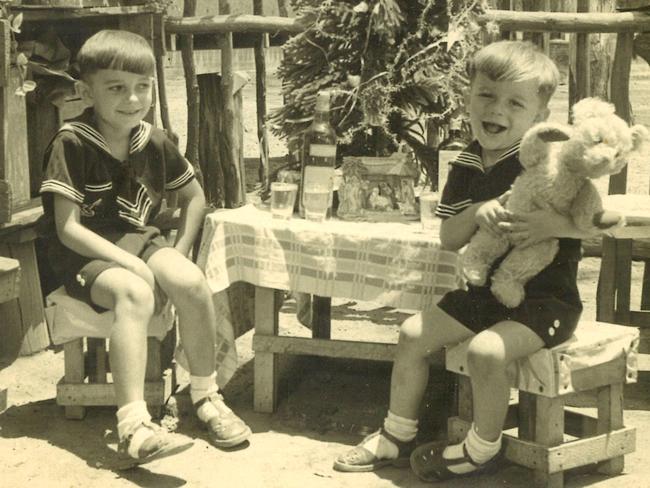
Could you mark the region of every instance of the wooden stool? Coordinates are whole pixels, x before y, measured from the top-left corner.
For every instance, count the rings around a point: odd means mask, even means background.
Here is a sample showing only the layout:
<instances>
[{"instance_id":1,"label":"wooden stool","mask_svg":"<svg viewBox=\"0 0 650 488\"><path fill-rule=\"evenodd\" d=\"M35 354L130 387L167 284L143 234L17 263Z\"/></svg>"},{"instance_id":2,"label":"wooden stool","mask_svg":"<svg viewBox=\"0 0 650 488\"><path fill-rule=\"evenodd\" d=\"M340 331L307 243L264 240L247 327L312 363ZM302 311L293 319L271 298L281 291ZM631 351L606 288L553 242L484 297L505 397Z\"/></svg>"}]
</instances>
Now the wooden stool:
<instances>
[{"instance_id":1,"label":"wooden stool","mask_svg":"<svg viewBox=\"0 0 650 488\"><path fill-rule=\"evenodd\" d=\"M83 419L87 406L116 405L114 389L109 375L110 371L106 338L109 334L112 321L112 311L97 313L88 305L67 295L62 287L48 295L46 314L52 338L53 344L63 344L64 352L64 376L57 385L57 404L65 407L65 414L67 419ZM149 332L144 396L152 416L159 418L162 414L164 405L173 392L175 385L172 362L176 340L174 321L175 317L172 307L168 306L161 314L154 317L149 325Z\"/></svg>"},{"instance_id":2,"label":"wooden stool","mask_svg":"<svg viewBox=\"0 0 650 488\"><path fill-rule=\"evenodd\" d=\"M635 451L635 428L623 427L623 385L636 380L639 331L633 328L606 323L581 322L572 339L551 349L544 349L516 363L516 373L512 387L519 389L519 402L509 409L504 430L518 428L517 436L504 433L505 455L508 460L534 470L535 485L556 488L563 487L563 472L576 467L597 463L598 471L608 474L620 474L624 466L624 455ZM460 442L465 436L472 421L472 395L467 363L468 340L446 351L446 366L448 370L459 374L458 416L448 419L448 435L451 442ZM564 409L569 393L590 392L596 395L597 418Z\"/></svg>"}]
</instances>

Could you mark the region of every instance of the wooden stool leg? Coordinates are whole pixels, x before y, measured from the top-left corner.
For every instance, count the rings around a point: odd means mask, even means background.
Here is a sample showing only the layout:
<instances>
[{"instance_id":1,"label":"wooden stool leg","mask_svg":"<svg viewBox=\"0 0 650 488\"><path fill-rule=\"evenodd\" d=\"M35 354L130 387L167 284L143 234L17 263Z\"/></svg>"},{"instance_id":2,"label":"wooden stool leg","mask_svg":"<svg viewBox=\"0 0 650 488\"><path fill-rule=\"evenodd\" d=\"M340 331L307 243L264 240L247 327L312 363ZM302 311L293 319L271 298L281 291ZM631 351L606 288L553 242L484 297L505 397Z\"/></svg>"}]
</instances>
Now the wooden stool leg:
<instances>
[{"instance_id":1,"label":"wooden stool leg","mask_svg":"<svg viewBox=\"0 0 650 488\"><path fill-rule=\"evenodd\" d=\"M472 396L471 381L469 377L462 375L458 377L457 389L458 387L457 399L458 411L457 415L460 422L456 422L454 418L449 419L448 426L448 439L450 443L459 443L465 438L467 431L473 420L473 411Z\"/></svg>"},{"instance_id":2,"label":"wooden stool leg","mask_svg":"<svg viewBox=\"0 0 650 488\"><path fill-rule=\"evenodd\" d=\"M557 446L563 443L564 429L564 404L562 398L549 398L541 396L536 396L534 429L535 435L534 441L542 446L551 447ZM554 473L550 474L545 466L540 469L534 470L534 480L536 486L548 488L563 488L564 482L564 476L563 472Z\"/></svg>"},{"instance_id":3,"label":"wooden stool leg","mask_svg":"<svg viewBox=\"0 0 650 488\"><path fill-rule=\"evenodd\" d=\"M598 435L618 429L623 428L623 403L624 396L622 383L612 384L598 389L597 400L598 413L597 430ZM624 470L624 456L621 455L599 464L597 469L601 473L610 475L619 474Z\"/></svg>"},{"instance_id":4,"label":"wooden stool leg","mask_svg":"<svg viewBox=\"0 0 650 488\"><path fill-rule=\"evenodd\" d=\"M85 363L83 339L77 339L64 344L64 377L65 383L71 384L78 383L83 383L85 378ZM85 418L85 407L76 405L71 406L65 406L65 418L79 420Z\"/></svg>"},{"instance_id":5,"label":"wooden stool leg","mask_svg":"<svg viewBox=\"0 0 650 488\"><path fill-rule=\"evenodd\" d=\"M254 410L257 412L272 413L275 409L277 402L278 378L278 357L276 353L255 351L254 366ZM278 336L278 314L275 308L275 294L273 289L260 287L255 287L255 335Z\"/></svg>"},{"instance_id":6,"label":"wooden stool leg","mask_svg":"<svg viewBox=\"0 0 650 488\"><path fill-rule=\"evenodd\" d=\"M147 358L145 378L145 383L154 382L159 382L162 378L161 344L156 338L148 337L147 342ZM162 418L164 398L157 398L155 399L149 399L148 408L153 418Z\"/></svg>"},{"instance_id":7,"label":"wooden stool leg","mask_svg":"<svg viewBox=\"0 0 650 488\"><path fill-rule=\"evenodd\" d=\"M518 437L523 440L529 440L531 441L535 439L535 428L536 406L536 395L520 390L519 392L518 409Z\"/></svg>"},{"instance_id":8,"label":"wooden stool leg","mask_svg":"<svg viewBox=\"0 0 650 488\"><path fill-rule=\"evenodd\" d=\"M88 365L89 381L93 383L103 384L107 383L107 356L106 339L100 338L87 338L87 359Z\"/></svg>"}]
</instances>

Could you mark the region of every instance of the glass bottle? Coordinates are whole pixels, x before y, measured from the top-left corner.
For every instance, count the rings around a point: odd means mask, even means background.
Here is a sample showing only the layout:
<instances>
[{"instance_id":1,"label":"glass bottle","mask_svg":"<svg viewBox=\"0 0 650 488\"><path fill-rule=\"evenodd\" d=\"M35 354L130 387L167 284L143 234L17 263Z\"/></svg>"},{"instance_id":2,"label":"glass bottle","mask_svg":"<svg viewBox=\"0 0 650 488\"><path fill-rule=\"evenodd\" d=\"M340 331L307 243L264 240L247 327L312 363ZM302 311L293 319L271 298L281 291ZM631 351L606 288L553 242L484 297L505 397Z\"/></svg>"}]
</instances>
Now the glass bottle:
<instances>
[{"instance_id":1,"label":"glass bottle","mask_svg":"<svg viewBox=\"0 0 650 488\"><path fill-rule=\"evenodd\" d=\"M305 217L304 201L306 192L311 203L327 198L327 218L331 215L333 195L334 173L336 157L336 133L329 120L330 102L330 91L320 91L317 95L314 117L311 126L306 130L303 140L299 210L301 216Z\"/></svg>"},{"instance_id":2,"label":"glass bottle","mask_svg":"<svg viewBox=\"0 0 650 488\"><path fill-rule=\"evenodd\" d=\"M448 136L440 144L438 148L438 184L437 191L442 192L448 176L450 163L456 159L464 148L467 146L468 142L463 136L462 129L462 122L460 118L452 118L449 125Z\"/></svg>"}]
</instances>

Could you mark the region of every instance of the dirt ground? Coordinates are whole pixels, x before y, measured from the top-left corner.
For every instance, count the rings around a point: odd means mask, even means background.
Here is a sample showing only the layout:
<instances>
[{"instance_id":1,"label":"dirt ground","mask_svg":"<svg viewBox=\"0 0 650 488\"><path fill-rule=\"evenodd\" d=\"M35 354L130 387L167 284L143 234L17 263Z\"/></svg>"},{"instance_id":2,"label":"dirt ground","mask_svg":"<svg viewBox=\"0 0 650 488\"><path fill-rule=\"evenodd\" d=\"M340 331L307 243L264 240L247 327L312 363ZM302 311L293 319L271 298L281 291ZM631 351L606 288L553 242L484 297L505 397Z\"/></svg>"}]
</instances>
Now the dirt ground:
<instances>
[{"instance_id":1,"label":"dirt ground","mask_svg":"<svg viewBox=\"0 0 650 488\"><path fill-rule=\"evenodd\" d=\"M23 358L0 370L0 388L9 388L8 408L0 414L0 487L38 487L135 486L156 488L195 487L317 487L337 488L398 486L408 488L424 486L408 469L387 468L376 473L344 474L331 470L333 458L380 425L386 410L389 388L390 365L385 363L304 358L296 360L281 384L282 400L275 414L259 414L252 411L253 382L252 335L251 331L237 340L241 368L224 391L228 402L252 427L254 435L245 449L226 452L209 446L193 416L186 387L174 397L176 416L165 417L165 425L196 439L195 445L183 454L132 470L120 470L117 465L114 408L90 408L84 421L68 421L55 403L55 386L63 372L63 352L57 347ZM626 425L638 428L636 452L627 456L624 475L611 478L597 474L570 473L565 484L569 487L650 488L650 376L644 382L626 387ZM333 305L333 338L395 342L399 323L408 315L403 311L379 308L371 304L337 299ZM434 374L426 396L437 404L438 410L423 411L421 439L441 435L449 383L443 375ZM506 466L495 476L442 484L449 487L528 487L532 482L532 473L520 467ZM579 283L585 306L585 317L593 319L599 259L589 258L582 261ZM635 65L632 82L639 98L637 115L641 121L650 125L650 106L646 90L648 73L645 66ZM244 92L246 120L246 156L255 157L254 86L251 82ZM170 88L170 101L182 142L184 138L184 104L181 79L171 77L168 81ZM631 191L642 194L648 191L648 161L631 168ZM295 302L287 300L281 312L281 326L293 334L309 334L295 321ZM553 103L560 115L566 108L566 87L562 87ZM271 155L282 155L282 141L272 140ZM277 90L269 94L269 105L281 103ZM575 399L574 405L589 408L590 402L584 399ZM640 283L640 268L635 266L633 280ZM635 285L633 297L637 304L639 287Z\"/></svg>"}]
</instances>

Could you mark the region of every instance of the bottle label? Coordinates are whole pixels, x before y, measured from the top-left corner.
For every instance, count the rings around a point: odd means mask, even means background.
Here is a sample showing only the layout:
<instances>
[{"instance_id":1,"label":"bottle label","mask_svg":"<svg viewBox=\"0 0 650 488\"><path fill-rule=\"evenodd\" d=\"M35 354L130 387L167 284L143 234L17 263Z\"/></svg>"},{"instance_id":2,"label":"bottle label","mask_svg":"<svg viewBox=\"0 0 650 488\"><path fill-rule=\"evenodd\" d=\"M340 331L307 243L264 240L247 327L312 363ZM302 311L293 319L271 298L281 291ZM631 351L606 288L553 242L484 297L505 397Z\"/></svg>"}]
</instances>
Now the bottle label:
<instances>
[{"instance_id":1,"label":"bottle label","mask_svg":"<svg viewBox=\"0 0 650 488\"><path fill-rule=\"evenodd\" d=\"M309 155L315 157L329 157L336 158L336 145L322 144L310 144Z\"/></svg>"},{"instance_id":2,"label":"bottle label","mask_svg":"<svg viewBox=\"0 0 650 488\"><path fill-rule=\"evenodd\" d=\"M460 155L461 151L451 150L440 150L438 154L438 192L442 192L446 183L449 171L449 167L451 162L455 160Z\"/></svg>"}]
</instances>

